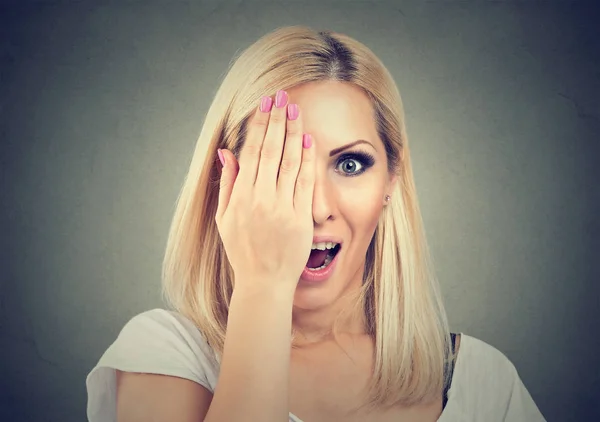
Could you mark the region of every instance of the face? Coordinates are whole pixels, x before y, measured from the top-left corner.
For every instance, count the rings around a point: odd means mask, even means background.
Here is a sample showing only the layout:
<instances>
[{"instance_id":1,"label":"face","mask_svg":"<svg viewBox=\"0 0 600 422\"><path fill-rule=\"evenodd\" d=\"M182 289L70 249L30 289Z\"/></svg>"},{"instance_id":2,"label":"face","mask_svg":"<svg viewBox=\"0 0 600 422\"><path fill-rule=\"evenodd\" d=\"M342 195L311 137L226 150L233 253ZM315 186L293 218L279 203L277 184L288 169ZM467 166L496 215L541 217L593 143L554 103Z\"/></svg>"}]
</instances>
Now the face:
<instances>
[{"instance_id":1,"label":"face","mask_svg":"<svg viewBox=\"0 0 600 422\"><path fill-rule=\"evenodd\" d=\"M294 301L295 308L307 310L321 309L331 305L344 294L361 286L366 253L384 206L386 194L391 194L396 178L389 174L384 145L377 132L373 108L367 95L359 88L351 84L335 81L327 81L301 85L288 90L289 102L299 104L304 132L313 136L313 146L316 150L316 179L313 202L314 236L329 235L339 237L344 241L337 257L337 264L331 277L323 282L298 284ZM367 142L356 143L359 139Z\"/></svg>"}]
</instances>

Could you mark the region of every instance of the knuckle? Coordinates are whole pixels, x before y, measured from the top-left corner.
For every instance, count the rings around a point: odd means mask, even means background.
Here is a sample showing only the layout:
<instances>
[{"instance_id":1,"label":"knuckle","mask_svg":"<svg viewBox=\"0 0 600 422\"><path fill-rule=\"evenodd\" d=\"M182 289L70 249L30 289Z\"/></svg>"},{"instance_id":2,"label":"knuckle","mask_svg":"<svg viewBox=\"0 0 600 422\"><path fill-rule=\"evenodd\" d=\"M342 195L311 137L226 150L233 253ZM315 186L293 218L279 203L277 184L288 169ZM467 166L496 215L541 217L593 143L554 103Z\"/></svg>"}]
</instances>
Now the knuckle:
<instances>
[{"instance_id":1,"label":"knuckle","mask_svg":"<svg viewBox=\"0 0 600 422\"><path fill-rule=\"evenodd\" d=\"M261 130L265 129L268 125L269 120L267 116L261 116L255 119L254 119L251 125L255 128L261 129Z\"/></svg>"},{"instance_id":2,"label":"knuckle","mask_svg":"<svg viewBox=\"0 0 600 422\"><path fill-rule=\"evenodd\" d=\"M303 191L308 189L310 186L311 182L310 178L307 177L302 175L299 175L296 182L296 188Z\"/></svg>"},{"instance_id":3,"label":"knuckle","mask_svg":"<svg viewBox=\"0 0 600 422\"><path fill-rule=\"evenodd\" d=\"M293 171L298 169L299 165L299 163L295 159L287 157L284 157L281 161L280 168L280 172L289 173L293 172Z\"/></svg>"},{"instance_id":4,"label":"knuckle","mask_svg":"<svg viewBox=\"0 0 600 422\"><path fill-rule=\"evenodd\" d=\"M277 225L281 227L285 227L289 226L292 222L292 220L289 215L288 208L284 207L281 204L273 210L273 219L278 222Z\"/></svg>"},{"instance_id":5,"label":"knuckle","mask_svg":"<svg viewBox=\"0 0 600 422\"><path fill-rule=\"evenodd\" d=\"M292 121L287 123L286 132L287 136L295 136L299 135L300 131L300 125L299 125L294 121Z\"/></svg>"},{"instance_id":6,"label":"knuckle","mask_svg":"<svg viewBox=\"0 0 600 422\"><path fill-rule=\"evenodd\" d=\"M267 125L269 120L269 114L267 113L262 113L258 112L253 115L250 119L248 123L248 128L255 127L262 127Z\"/></svg>"},{"instance_id":7,"label":"knuckle","mask_svg":"<svg viewBox=\"0 0 600 422\"><path fill-rule=\"evenodd\" d=\"M265 200L259 200L255 199L252 203L251 208L253 217L258 217L269 216L273 215L273 208L269 202Z\"/></svg>"},{"instance_id":8,"label":"knuckle","mask_svg":"<svg viewBox=\"0 0 600 422\"><path fill-rule=\"evenodd\" d=\"M302 155L302 160L303 164L310 165L312 165L314 161L314 156L312 151L307 151L309 150L304 149Z\"/></svg>"},{"instance_id":9,"label":"knuckle","mask_svg":"<svg viewBox=\"0 0 600 422\"><path fill-rule=\"evenodd\" d=\"M271 122L276 124L280 124L284 122L286 118L285 114L284 114L281 112L274 112L271 114L270 121Z\"/></svg>"},{"instance_id":10,"label":"knuckle","mask_svg":"<svg viewBox=\"0 0 600 422\"><path fill-rule=\"evenodd\" d=\"M281 151L277 148L271 147L273 146L264 146L261 152L261 159L265 159L269 161L274 160L280 157L281 157Z\"/></svg>"},{"instance_id":11,"label":"knuckle","mask_svg":"<svg viewBox=\"0 0 600 422\"><path fill-rule=\"evenodd\" d=\"M302 167L308 171L312 171L314 162L313 158L308 156L305 154L302 158Z\"/></svg>"},{"instance_id":12,"label":"knuckle","mask_svg":"<svg viewBox=\"0 0 600 422\"><path fill-rule=\"evenodd\" d=\"M261 149L260 145L253 143L246 143L244 146L244 150L248 156L257 157L261 154Z\"/></svg>"},{"instance_id":13,"label":"knuckle","mask_svg":"<svg viewBox=\"0 0 600 422\"><path fill-rule=\"evenodd\" d=\"M223 191L228 190L230 183L227 181L223 179L221 179L219 189Z\"/></svg>"},{"instance_id":14,"label":"knuckle","mask_svg":"<svg viewBox=\"0 0 600 422\"><path fill-rule=\"evenodd\" d=\"M229 181L227 177L225 177L221 176L221 178L219 181L219 187L221 190L230 186L231 182Z\"/></svg>"}]
</instances>

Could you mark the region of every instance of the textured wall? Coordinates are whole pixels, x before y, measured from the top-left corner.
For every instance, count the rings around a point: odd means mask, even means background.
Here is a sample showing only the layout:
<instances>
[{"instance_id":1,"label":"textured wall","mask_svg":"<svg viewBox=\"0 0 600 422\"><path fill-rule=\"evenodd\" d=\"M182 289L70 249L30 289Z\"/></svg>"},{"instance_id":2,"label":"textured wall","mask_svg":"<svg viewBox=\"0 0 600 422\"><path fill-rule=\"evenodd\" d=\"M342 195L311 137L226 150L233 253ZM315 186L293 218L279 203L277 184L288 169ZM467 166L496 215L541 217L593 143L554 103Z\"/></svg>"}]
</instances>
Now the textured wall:
<instances>
[{"instance_id":1,"label":"textured wall","mask_svg":"<svg viewBox=\"0 0 600 422\"><path fill-rule=\"evenodd\" d=\"M175 201L208 105L233 54L260 36L280 25L301 24L348 33L371 47L391 70L403 95L421 205L453 329L481 338L503 351L516 365L526 385L549 421L600 420L599 315L599 204L600 62L596 24L600 16L591 6L573 2L363 2L291 1L283 4L256 1L230 2L34 2L0 8L1 239L0 332L1 420L74 422L85 420L85 376L132 315L161 305L159 294L160 264Z\"/></svg>"}]
</instances>

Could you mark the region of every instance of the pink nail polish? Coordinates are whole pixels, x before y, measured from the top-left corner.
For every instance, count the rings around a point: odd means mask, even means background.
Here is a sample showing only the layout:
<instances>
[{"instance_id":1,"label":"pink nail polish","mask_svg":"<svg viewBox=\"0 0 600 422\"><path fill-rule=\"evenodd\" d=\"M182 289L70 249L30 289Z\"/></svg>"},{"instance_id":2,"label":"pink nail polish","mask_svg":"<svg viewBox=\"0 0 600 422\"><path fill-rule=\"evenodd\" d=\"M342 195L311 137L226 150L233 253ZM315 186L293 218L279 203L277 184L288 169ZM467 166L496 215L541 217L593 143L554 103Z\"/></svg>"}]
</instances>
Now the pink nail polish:
<instances>
[{"instance_id":1,"label":"pink nail polish","mask_svg":"<svg viewBox=\"0 0 600 422\"><path fill-rule=\"evenodd\" d=\"M270 112L272 107L273 102L272 98L268 96L264 96L261 100L260 107L261 112Z\"/></svg>"},{"instance_id":2,"label":"pink nail polish","mask_svg":"<svg viewBox=\"0 0 600 422\"><path fill-rule=\"evenodd\" d=\"M312 138L310 134L305 134L303 135L303 139L302 141L303 147L307 149L311 147L312 143Z\"/></svg>"},{"instance_id":3,"label":"pink nail polish","mask_svg":"<svg viewBox=\"0 0 600 422\"><path fill-rule=\"evenodd\" d=\"M281 108L287 103L288 97L288 96L286 92L282 90L280 90L276 92L275 105L277 108Z\"/></svg>"},{"instance_id":4,"label":"pink nail polish","mask_svg":"<svg viewBox=\"0 0 600 422\"><path fill-rule=\"evenodd\" d=\"M225 160L222 152L219 148L217 151L218 157L223 167L225 166Z\"/></svg>"},{"instance_id":5,"label":"pink nail polish","mask_svg":"<svg viewBox=\"0 0 600 422\"><path fill-rule=\"evenodd\" d=\"M290 120L295 120L298 118L299 114L299 108L297 104L288 104L287 111L289 121Z\"/></svg>"}]
</instances>

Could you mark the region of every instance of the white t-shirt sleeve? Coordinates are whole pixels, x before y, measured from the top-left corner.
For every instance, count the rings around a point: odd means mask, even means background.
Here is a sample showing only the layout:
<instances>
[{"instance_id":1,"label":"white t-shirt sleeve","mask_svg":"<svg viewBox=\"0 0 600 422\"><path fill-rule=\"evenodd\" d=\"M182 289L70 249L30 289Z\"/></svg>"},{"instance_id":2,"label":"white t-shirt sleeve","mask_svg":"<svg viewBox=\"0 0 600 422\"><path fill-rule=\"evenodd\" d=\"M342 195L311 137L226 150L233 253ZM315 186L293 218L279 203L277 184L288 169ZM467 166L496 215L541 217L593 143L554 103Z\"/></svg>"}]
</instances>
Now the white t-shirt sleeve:
<instances>
[{"instance_id":1,"label":"white t-shirt sleeve","mask_svg":"<svg viewBox=\"0 0 600 422\"><path fill-rule=\"evenodd\" d=\"M177 313L161 309L154 309L135 316L124 326L114 343L109 347L87 377L86 382L88 396L87 415L89 422L116 422L116 370L131 372L167 375L191 380L214 392L218 375L218 362L212 350L199 331L192 322Z\"/></svg>"},{"instance_id":2,"label":"white t-shirt sleeve","mask_svg":"<svg viewBox=\"0 0 600 422\"><path fill-rule=\"evenodd\" d=\"M504 419L505 422L545 422L544 418L518 374L516 369L513 364L509 362L513 380L508 401L506 412Z\"/></svg>"},{"instance_id":3,"label":"white t-shirt sleeve","mask_svg":"<svg viewBox=\"0 0 600 422\"><path fill-rule=\"evenodd\" d=\"M464 421L509 422L546 422L523 383L514 365L502 352L490 345L476 338L463 334L449 396L448 414L446 419L440 419L444 422L458 420Z\"/></svg>"}]
</instances>

